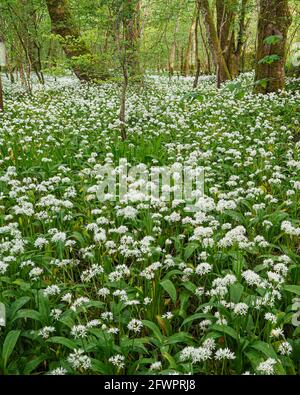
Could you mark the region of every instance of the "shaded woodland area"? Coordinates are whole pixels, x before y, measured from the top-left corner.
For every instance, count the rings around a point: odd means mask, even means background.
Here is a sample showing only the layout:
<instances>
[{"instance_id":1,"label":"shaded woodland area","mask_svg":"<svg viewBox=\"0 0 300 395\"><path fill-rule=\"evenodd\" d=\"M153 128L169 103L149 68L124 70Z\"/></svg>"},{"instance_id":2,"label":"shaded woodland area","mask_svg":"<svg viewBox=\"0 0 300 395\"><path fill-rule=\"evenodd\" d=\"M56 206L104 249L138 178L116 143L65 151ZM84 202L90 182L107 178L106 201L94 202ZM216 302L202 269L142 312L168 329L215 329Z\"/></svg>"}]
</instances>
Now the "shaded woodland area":
<instances>
[{"instance_id":1,"label":"shaded woodland area","mask_svg":"<svg viewBox=\"0 0 300 395\"><path fill-rule=\"evenodd\" d=\"M80 80L97 82L117 78L122 75L131 80L137 79L147 71L156 72L166 72L172 75L195 76L195 87L199 75L216 73L218 86L225 81L236 78L241 72L255 69L255 91L264 93L282 89L284 85L285 68L292 73L299 73L299 66L293 66L293 45L300 40L299 23L299 2L291 0L213 0L168 0L164 1L138 0L82 0L78 1L62 0L2 0L0 7L1 16L0 25L0 34L7 47L8 59L6 70L12 81L17 77L30 86L30 74L34 71L42 84L44 73L59 74L71 69Z\"/></svg>"}]
</instances>

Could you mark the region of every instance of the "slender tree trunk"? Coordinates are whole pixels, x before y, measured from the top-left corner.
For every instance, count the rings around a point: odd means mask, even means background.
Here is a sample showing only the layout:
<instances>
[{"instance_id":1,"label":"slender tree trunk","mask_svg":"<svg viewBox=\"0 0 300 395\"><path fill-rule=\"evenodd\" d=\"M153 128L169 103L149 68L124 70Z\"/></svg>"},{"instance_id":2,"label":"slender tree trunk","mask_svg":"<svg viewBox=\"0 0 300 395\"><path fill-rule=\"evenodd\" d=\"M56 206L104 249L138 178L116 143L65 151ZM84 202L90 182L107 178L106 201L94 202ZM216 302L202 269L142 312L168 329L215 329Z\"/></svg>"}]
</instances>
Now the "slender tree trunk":
<instances>
[{"instance_id":1,"label":"slender tree trunk","mask_svg":"<svg viewBox=\"0 0 300 395\"><path fill-rule=\"evenodd\" d=\"M184 75L184 47L182 46L180 50L180 71L181 75Z\"/></svg>"},{"instance_id":2,"label":"slender tree trunk","mask_svg":"<svg viewBox=\"0 0 300 395\"><path fill-rule=\"evenodd\" d=\"M2 111L4 111L4 107L3 92L2 80L1 71L1 65L0 67L0 111L4 112Z\"/></svg>"},{"instance_id":3,"label":"slender tree trunk","mask_svg":"<svg viewBox=\"0 0 300 395\"><path fill-rule=\"evenodd\" d=\"M177 38L177 34L179 27L179 19L177 19L174 31L174 36L172 45L170 50L168 66L169 70L169 75L172 76L174 75L174 67L176 56L176 52L177 44L176 42Z\"/></svg>"},{"instance_id":4,"label":"slender tree trunk","mask_svg":"<svg viewBox=\"0 0 300 395\"><path fill-rule=\"evenodd\" d=\"M244 37L246 28L245 25L246 7L249 0L241 0L240 4L237 0L216 0L217 24L217 30L222 52L230 74L232 78L236 78L240 71L240 60L244 41ZM237 35L235 31L235 27L236 23L238 27ZM239 13L237 17L237 8L240 5Z\"/></svg>"},{"instance_id":5,"label":"slender tree trunk","mask_svg":"<svg viewBox=\"0 0 300 395\"><path fill-rule=\"evenodd\" d=\"M202 26L200 17L199 19L199 24L200 32L204 49L205 51L207 63L207 70L208 74L210 74L212 73L211 64L211 60L210 53L206 39L204 35Z\"/></svg>"},{"instance_id":6,"label":"slender tree trunk","mask_svg":"<svg viewBox=\"0 0 300 395\"><path fill-rule=\"evenodd\" d=\"M128 73L127 66L125 63L123 66L123 81L121 94L120 109L119 118L121 125L121 137L124 142L127 139L126 126L126 96L128 85Z\"/></svg>"},{"instance_id":7,"label":"slender tree trunk","mask_svg":"<svg viewBox=\"0 0 300 395\"><path fill-rule=\"evenodd\" d=\"M26 0L21 0L22 9L27 10L25 16L27 18L24 22L24 18L19 17L22 27L20 32L24 31L24 41L26 44L26 48L25 52L27 53L28 61L31 67L34 71L40 83L44 85L44 77L42 72L41 55L41 50L40 45L38 41L38 23L36 10L33 6L33 3L29 2Z\"/></svg>"},{"instance_id":8,"label":"slender tree trunk","mask_svg":"<svg viewBox=\"0 0 300 395\"><path fill-rule=\"evenodd\" d=\"M189 75L190 69L190 63L191 53L193 42L194 33L195 29L195 21L194 16L189 31L188 43L187 48L185 53L183 71L183 75L185 76Z\"/></svg>"},{"instance_id":9,"label":"slender tree trunk","mask_svg":"<svg viewBox=\"0 0 300 395\"><path fill-rule=\"evenodd\" d=\"M197 4L196 22L195 27L195 54L196 60L195 58L196 64L196 72L194 81L193 88L197 88L200 73L201 61L200 63L199 48L198 30L200 19L200 9L198 3Z\"/></svg>"},{"instance_id":10,"label":"slender tree trunk","mask_svg":"<svg viewBox=\"0 0 300 395\"><path fill-rule=\"evenodd\" d=\"M260 9L258 23L258 32L256 57L255 84L254 91L257 93L264 93L275 92L284 89L285 83L285 67L286 53L287 35L289 27L291 23L291 17L288 4L288 0L260 0ZM279 36L280 40L273 44L266 43L265 39L270 36ZM278 57L268 62L266 57L273 55Z\"/></svg>"},{"instance_id":11,"label":"slender tree trunk","mask_svg":"<svg viewBox=\"0 0 300 395\"><path fill-rule=\"evenodd\" d=\"M235 20L235 13L233 12L233 8L236 4L236 0L216 0L217 22L217 27L218 35L222 51L228 70L230 74L231 78L235 78L238 73L238 69L237 58L235 54L235 34L233 25Z\"/></svg>"},{"instance_id":12,"label":"slender tree trunk","mask_svg":"<svg viewBox=\"0 0 300 395\"><path fill-rule=\"evenodd\" d=\"M218 36L209 4L208 0L198 0L200 9L203 15L204 20L209 41L212 54L213 54L214 62L216 67L217 75L217 86L220 87L221 83L231 79L231 76L226 63Z\"/></svg>"},{"instance_id":13,"label":"slender tree trunk","mask_svg":"<svg viewBox=\"0 0 300 395\"><path fill-rule=\"evenodd\" d=\"M238 69L238 73L240 73L242 68L242 72L243 71L244 65L240 65L242 53L244 52L245 42L245 37L247 28L246 23L246 8L249 1L250 0L242 0L241 9L239 17L239 29L237 37L237 44L236 49L234 55L235 61L237 65Z\"/></svg>"},{"instance_id":14,"label":"slender tree trunk","mask_svg":"<svg viewBox=\"0 0 300 395\"><path fill-rule=\"evenodd\" d=\"M4 65L7 63L6 58L6 53L5 44L3 39L0 35L0 52L1 50L0 57L0 111L4 111L4 104L3 95L2 76L2 65Z\"/></svg>"},{"instance_id":15,"label":"slender tree trunk","mask_svg":"<svg viewBox=\"0 0 300 395\"><path fill-rule=\"evenodd\" d=\"M124 26L125 30L126 50L129 77L136 77L141 75L141 70L139 54L140 48L140 11L141 5L140 0L126 0L124 7Z\"/></svg>"},{"instance_id":16,"label":"slender tree trunk","mask_svg":"<svg viewBox=\"0 0 300 395\"><path fill-rule=\"evenodd\" d=\"M47 6L51 21L52 28L52 32L60 37L61 45L67 57L71 62L71 66L75 74L80 80L87 81L106 79L107 75L101 68L100 63L91 52L83 41L79 30L75 24L70 11L68 0L46 0Z\"/></svg>"}]
</instances>

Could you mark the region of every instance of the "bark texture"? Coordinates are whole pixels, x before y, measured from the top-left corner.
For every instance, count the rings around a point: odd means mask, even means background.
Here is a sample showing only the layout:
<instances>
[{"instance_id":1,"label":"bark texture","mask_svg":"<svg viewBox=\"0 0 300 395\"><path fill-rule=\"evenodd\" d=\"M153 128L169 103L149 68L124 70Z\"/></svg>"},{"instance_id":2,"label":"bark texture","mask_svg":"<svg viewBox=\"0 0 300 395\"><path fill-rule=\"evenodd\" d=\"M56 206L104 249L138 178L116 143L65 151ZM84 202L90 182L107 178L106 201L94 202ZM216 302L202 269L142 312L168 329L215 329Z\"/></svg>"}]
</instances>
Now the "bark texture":
<instances>
[{"instance_id":1,"label":"bark texture","mask_svg":"<svg viewBox=\"0 0 300 395\"><path fill-rule=\"evenodd\" d=\"M240 2L236 0L216 0L217 26L218 35L222 52L230 74L232 79L233 78L237 77L240 71L240 59L244 43L246 7L249 0L243 0ZM240 12L237 12L238 8Z\"/></svg>"},{"instance_id":2,"label":"bark texture","mask_svg":"<svg viewBox=\"0 0 300 395\"><path fill-rule=\"evenodd\" d=\"M232 79L226 62L224 57L217 31L209 4L208 0L198 0L198 3L203 16L210 46L216 68L217 76L217 83L218 87L227 80Z\"/></svg>"},{"instance_id":3,"label":"bark texture","mask_svg":"<svg viewBox=\"0 0 300 395\"><path fill-rule=\"evenodd\" d=\"M288 4L288 0L260 0L260 10L258 24L257 49L256 55L255 86L254 91L257 93L269 93L284 89L285 83L285 67L286 53L287 35L289 27L291 23L291 16ZM279 36L280 40L273 44L266 43L265 39L270 36ZM278 59L270 63L263 61L267 56L277 55Z\"/></svg>"},{"instance_id":4,"label":"bark texture","mask_svg":"<svg viewBox=\"0 0 300 395\"><path fill-rule=\"evenodd\" d=\"M103 67L93 54L91 52L83 40L79 31L72 17L69 6L68 0L46 0L46 3L51 21L52 33L59 36L62 47L67 57L71 61L71 66L76 76L81 80L86 81L101 80L107 78L107 74L103 71Z\"/></svg>"},{"instance_id":5,"label":"bark texture","mask_svg":"<svg viewBox=\"0 0 300 395\"><path fill-rule=\"evenodd\" d=\"M124 25L126 45L125 46L127 60L128 70L129 77L137 77L141 75L141 67L139 54L140 50L140 38L141 34L140 17L141 4L140 0L126 0L124 7Z\"/></svg>"}]
</instances>

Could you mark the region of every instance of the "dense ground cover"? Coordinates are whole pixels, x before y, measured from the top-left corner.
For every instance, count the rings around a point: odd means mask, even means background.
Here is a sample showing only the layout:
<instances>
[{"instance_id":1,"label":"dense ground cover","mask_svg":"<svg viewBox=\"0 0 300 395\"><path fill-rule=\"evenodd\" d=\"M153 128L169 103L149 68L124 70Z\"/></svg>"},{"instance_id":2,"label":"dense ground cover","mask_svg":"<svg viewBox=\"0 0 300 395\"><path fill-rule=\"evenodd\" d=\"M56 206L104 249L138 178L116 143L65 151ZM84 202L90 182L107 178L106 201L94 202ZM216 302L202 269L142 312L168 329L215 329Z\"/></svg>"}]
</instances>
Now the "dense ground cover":
<instances>
[{"instance_id":1,"label":"dense ground cover","mask_svg":"<svg viewBox=\"0 0 300 395\"><path fill-rule=\"evenodd\" d=\"M257 96L250 95L252 75L245 75L217 91L212 78L203 76L196 91L191 90L192 80L188 78L149 77L143 87L132 89L128 96L128 141L122 142L119 136L119 88L115 85L85 86L67 78L47 82L46 88L36 85L32 97L6 82L6 111L0 120L0 300L6 307L6 322L0 322L1 372L5 374L146 374L150 373L251 374L299 374L300 344L294 298L300 295L299 274L300 252L300 142L300 101L299 80L289 80L286 92L279 95ZM183 202L152 201L147 206L138 193L130 195L127 202L100 202L96 195L99 165L112 162L119 170L119 158L126 158L130 165L179 165L184 163L205 168L205 197L198 201L199 211L193 214L186 213Z\"/></svg>"}]
</instances>

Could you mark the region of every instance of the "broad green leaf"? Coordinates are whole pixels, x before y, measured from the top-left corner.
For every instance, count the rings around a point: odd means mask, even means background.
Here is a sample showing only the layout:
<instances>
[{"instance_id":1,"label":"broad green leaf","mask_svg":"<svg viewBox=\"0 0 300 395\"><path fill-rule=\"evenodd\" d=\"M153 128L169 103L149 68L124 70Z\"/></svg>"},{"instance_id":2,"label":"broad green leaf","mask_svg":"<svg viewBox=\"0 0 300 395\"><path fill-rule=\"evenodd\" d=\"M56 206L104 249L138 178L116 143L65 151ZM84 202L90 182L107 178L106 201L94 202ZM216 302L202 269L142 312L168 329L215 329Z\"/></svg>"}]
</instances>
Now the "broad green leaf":
<instances>
[{"instance_id":1,"label":"broad green leaf","mask_svg":"<svg viewBox=\"0 0 300 395\"><path fill-rule=\"evenodd\" d=\"M14 319L12 320L13 322L18 319L23 318L28 318L32 319L36 321L42 322L43 321L40 312L34 310L28 309L22 309L17 312Z\"/></svg>"},{"instance_id":2,"label":"broad green leaf","mask_svg":"<svg viewBox=\"0 0 300 395\"><path fill-rule=\"evenodd\" d=\"M259 64L271 64L280 60L280 57L276 54L271 54L273 55L268 55L261 59L258 63Z\"/></svg>"},{"instance_id":3,"label":"broad green leaf","mask_svg":"<svg viewBox=\"0 0 300 395\"><path fill-rule=\"evenodd\" d=\"M283 288L284 290L295 294L300 295L300 285L287 285L283 286Z\"/></svg>"},{"instance_id":4,"label":"broad green leaf","mask_svg":"<svg viewBox=\"0 0 300 395\"><path fill-rule=\"evenodd\" d=\"M43 291L40 291L38 297L39 311L42 317L43 321L43 322L47 322L50 312L50 306L48 298L44 296Z\"/></svg>"},{"instance_id":5,"label":"broad green leaf","mask_svg":"<svg viewBox=\"0 0 300 395\"><path fill-rule=\"evenodd\" d=\"M190 316L186 318L183 322L181 326L185 326L184 325L191 322L195 320L204 319L208 319L212 317L212 315L211 314L203 313L197 313L195 314Z\"/></svg>"},{"instance_id":6,"label":"broad green leaf","mask_svg":"<svg viewBox=\"0 0 300 395\"><path fill-rule=\"evenodd\" d=\"M263 354L269 358L272 358L277 359L277 355L273 347L269 344L265 342L259 340L257 341L251 345L251 349L252 348L263 353Z\"/></svg>"},{"instance_id":7,"label":"broad green leaf","mask_svg":"<svg viewBox=\"0 0 300 395\"><path fill-rule=\"evenodd\" d=\"M48 343L51 343L63 345L70 349L74 349L78 346L77 345L74 341L67 338L58 336L55 336L48 339L47 340Z\"/></svg>"},{"instance_id":8,"label":"broad green leaf","mask_svg":"<svg viewBox=\"0 0 300 395\"><path fill-rule=\"evenodd\" d=\"M211 329L224 333L228 335L236 340L238 340L238 335L236 331L232 328L226 325L224 325L214 324L210 326L210 330Z\"/></svg>"},{"instance_id":9,"label":"broad green leaf","mask_svg":"<svg viewBox=\"0 0 300 395\"><path fill-rule=\"evenodd\" d=\"M13 319L17 311L27 303L30 299L30 297L21 297L14 302L12 304L10 307L9 312L10 318Z\"/></svg>"},{"instance_id":10,"label":"broad green leaf","mask_svg":"<svg viewBox=\"0 0 300 395\"><path fill-rule=\"evenodd\" d=\"M190 281L186 281L188 282L184 282L183 285L183 286L193 294L194 294L197 287L195 287L197 286Z\"/></svg>"},{"instance_id":11,"label":"broad green leaf","mask_svg":"<svg viewBox=\"0 0 300 395\"><path fill-rule=\"evenodd\" d=\"M163 336L159 328L156 324L152 322L147 320L143 320L143 325L150 329L156 337L156 338L162 342L163 340Z\"/></svg>"},{"instance_id":12,"label":"broad green leaf","mask_svg":"<svg viewBox=\"0 0 300 395\"><path fill-rule=\"evenodd\" d=\"M16 344L21 332L20 330L12 330L7 334L3 344L2 351L2 355L3 363L4 367L6 367L8 360L15 347Z\"/></svg>"},{"instance_id":13,"label":"broad green leaf","mask_svg":"<svg viewBox=\"0 0 300 395\"><path fill-rule=\"evenodd\" d=\"M104 374L109 374L110 369L109 368L110 366L99 360L93 359L91 359L92 367L92 371L98 373L106 375Z\"/></svg>"},{"instance_id":14,"label":"broad green leaf","mask_svg":"<svg viewBox=\"0 0 300 395\"><path fill-rule=\"evenodd\" d=\"M293 333L293 337L295 338L299 336L300 334L300 326L296 327L296 328Z\"/></svg>"},{"instance_id":15,"label":"broad green leaf","mask_svg":"<svg viewBox=\"0 0 300 395\"><path fill-rule=\"evenodd\" d=\"M27 362L26 361L26 365L23 371L24 376L25 375L28 375L35 369L45 360L47 359L47 355L43 354L41 355L40 355Z\"/></svg>"},{"instance_id":16,"label":"broad green leaf","mask_svg":"<svg viewBox=\"0 0 300 395\"><path fill-rule=\"evenodd\" d=\"M168 293L172 300L175 305L177 298L177 294L176 289L173 283L168 279L161 281L160 284L167 293Z\"/></svg>"},{"instance_id":17,"label":"broad green leaf","mask_svg":"<svg viewBox=\"0 0 300 395\"><path fill-rule=\"evenodd\" d=\"M278 35L271 35L267 37L263 40L264 44L271 45L277 44L279 42L283 40L282 36Z\"/></svg>"},{"instance_id":18,"label":"broad green leaf","mask_svg":"<svg viewBox=\"0 0 300 395\"><path fill-rule=\"evenodd\" d=\"M199 245L195 243L191 243L185 248L184 255L184 260L187 261L192 255L199 246Z\"/></svg>"},{"instance_id":19,"label":"broad green leaf","mask_svg":"<svg viewBox=\"0 0 300 395\"><path fill-rule=\"evenodd\" d=\"M243 285L236 283L237 284L232 284L230 287L230 301L235 303L239 303L244 289Z\"/></svg>"},{"instance_id":20,"label":"broad green leaf","mask_svg":"<svg viewBox=\"0 0 300 395\"><path fill-rule=\"evenodd\" d=\"M177 369L177 365L173 357L167 352L162 352L163 359L164 357L169 363L169 368L171 369L175 369L175 370Z\"/></svg>"},{"instance_id":21,"label":"broad green leaf","mask_svg":"<svg viewBox=\"0 0 300 395\"><path fill-rule=\"evenodd\" d=\"M185 332L178 332L180 333L176 333L167 338L165 345L166 344L171 344L184 343L188 344L192 339L192 336Z\"/></svg>"},{"instance_id":22,"label":"broad green leaf","mask_svg":"<svg viewBox=\"0 0 300 395\"><path fill-rule=\"evenodd\" d=\"M256 369L260 362L262 362L263 358L257 351L252 350L245 353L245 354L249 360L253 369L253 370L257 370Z\"/></svg>"}]
</instances>

